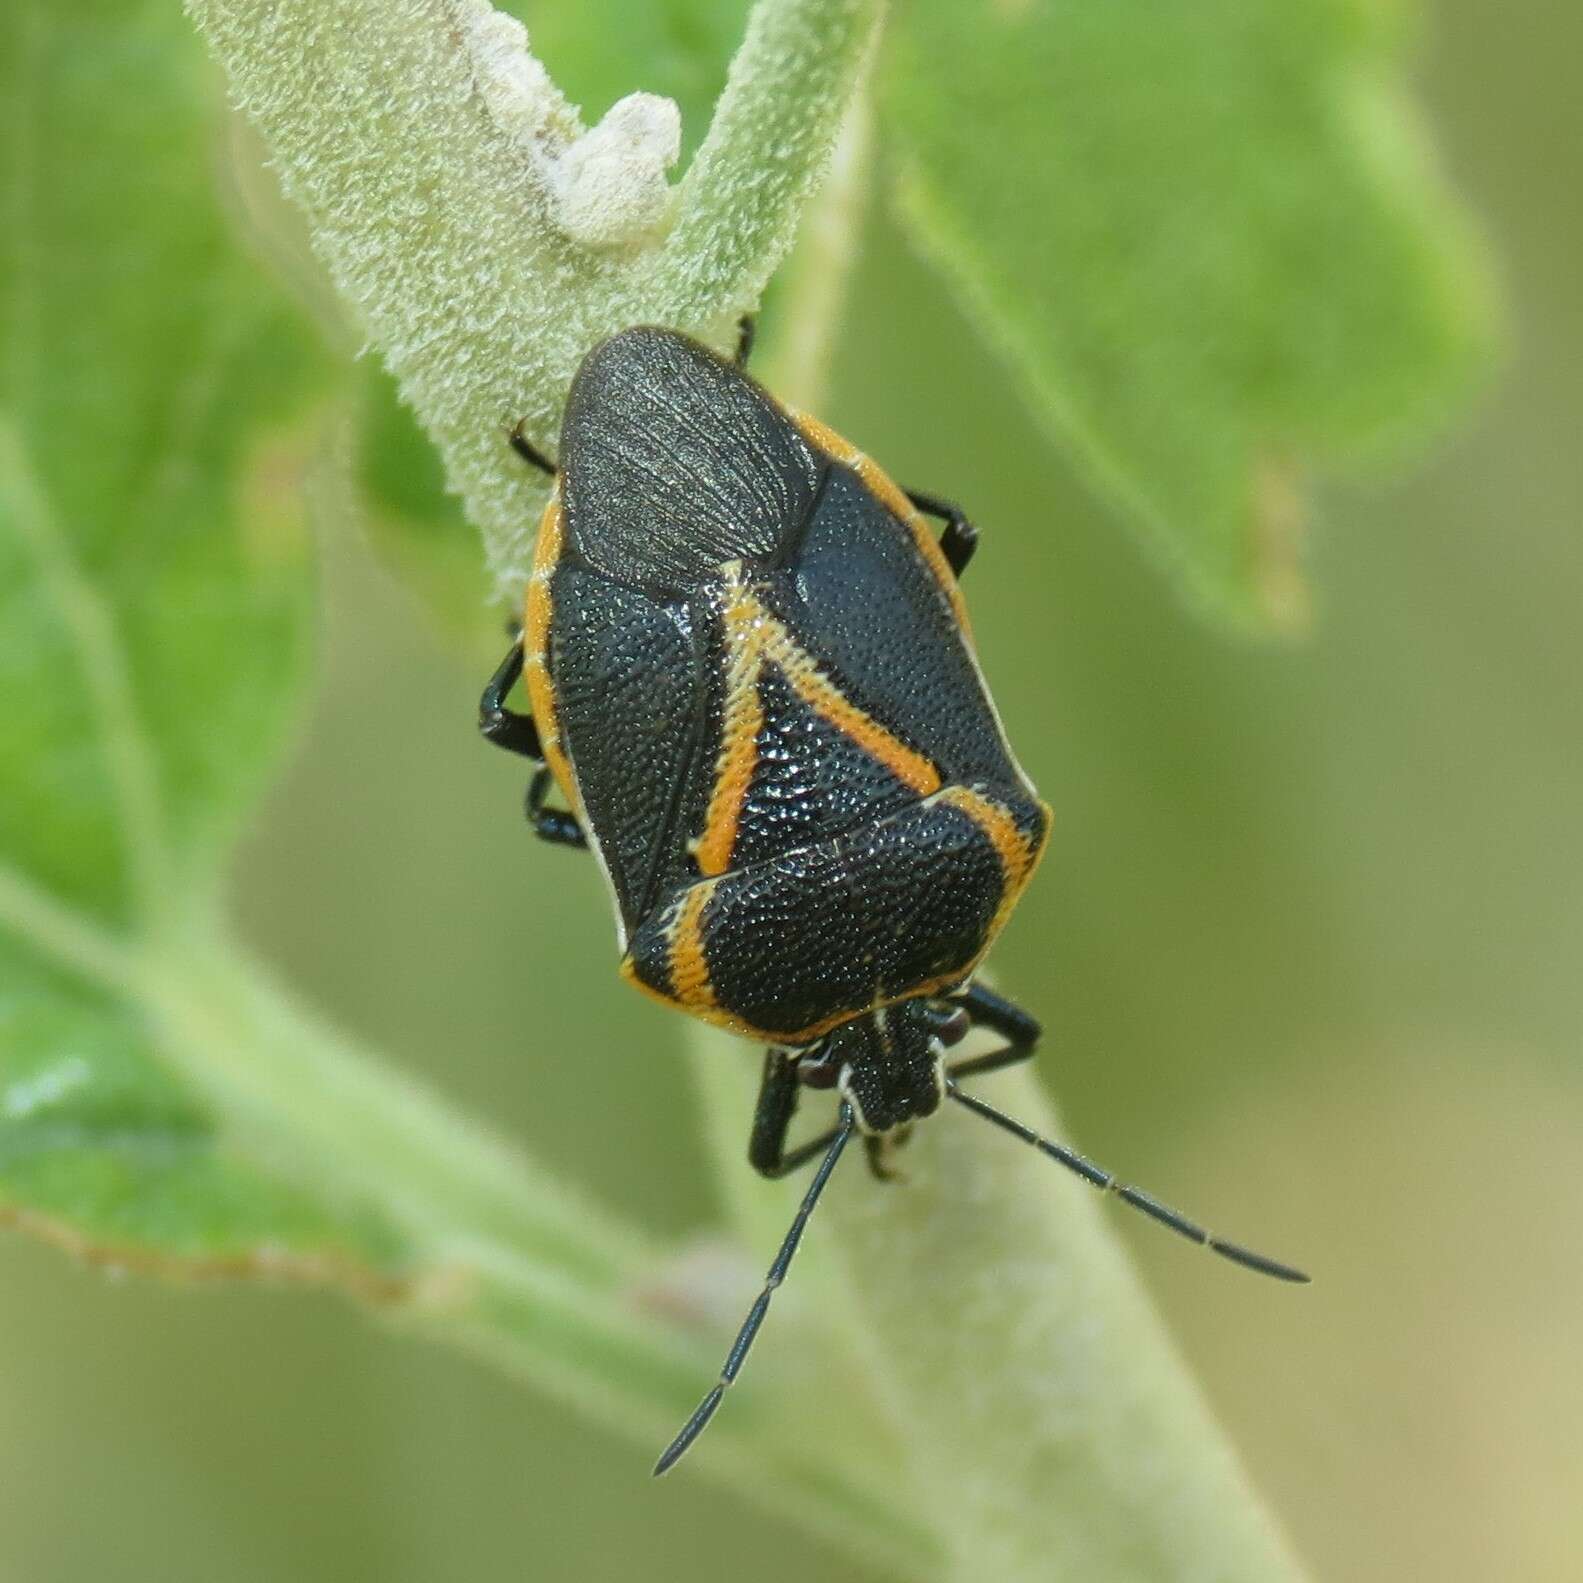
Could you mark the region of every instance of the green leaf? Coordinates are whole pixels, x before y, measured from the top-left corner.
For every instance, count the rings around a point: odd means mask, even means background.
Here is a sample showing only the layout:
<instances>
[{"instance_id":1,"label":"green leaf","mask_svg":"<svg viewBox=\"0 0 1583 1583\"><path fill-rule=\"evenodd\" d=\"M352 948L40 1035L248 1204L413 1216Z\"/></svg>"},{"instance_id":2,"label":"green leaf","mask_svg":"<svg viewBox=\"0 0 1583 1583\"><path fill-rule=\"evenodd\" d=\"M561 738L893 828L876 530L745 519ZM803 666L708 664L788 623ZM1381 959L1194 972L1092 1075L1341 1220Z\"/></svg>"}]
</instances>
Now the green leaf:
<instances>
[{"instance_id":1,"label":"green leaf","mask_svg":"<svg viewBox=\"0 0 1583 1583\"><path fill-rule=\"evenodd\" d=\"M10 1221L92 1262L177 1277L248 1276L339 1285L371 1301L390 1301L403 1293L410 1264L406 1240L386 1219L349 1197L317 1192L268 1169L232 1144L207 1108L162 1063L150 1033L118 998L31 955L13 940L0 940L0 1222Z\"/></svg>"},{"instance_id":2,"label":"green leaf","mask_svg":"<svg viewBox=\"0 0 1583 1583\"><path fill-rule=\"evenodd\" d=\"M127 916L139 878L160 863L204 864L219 848L272 753L293 688L310 578L292 514L270 507L250 514L247 532L215 529L237 519L238 493L255 485L268 496L277 480L243 471L276 463L263 447L309 382L309 342L280 302L235 255L212 202L206 83L177 23L150 11L130 23L113 4L59 9L27 0L7 11L3 94L15 111L5 184L13 204L1 242L0 415L9 428L0 588L5 607L4 695L18 704L0 744L0 850L104 918ZM92 590L109 586L123 592L114 632ZM133 719L149 723L143 743L133 741Z\"/></svg>"},{"instance_id":3,"label":"green leaf","mask_svg":"<svg viewBox=\"0 0 1583 1583\"><path fill-rule=\"evenodd\" d=\"M185 1278L238 1275L334 1284L376 1304L393 1321L486 1356L656 1446L688 1410L713 1358L637 1295L666 1277L656 1249L303 1010L231 937L219 905L227 847L296 707L313 580L295 504L302 470L301 408L326 385L305 327L231 240L211 188L222 119L195 40L170 8L125 9L106 0L69 11L25 0L0 25L0 91L7 103L4 185L12 197L0 258L0 697L0 1218L98 1263ZM756 1390L698 1465L892 1569L914 1570L931 1551L925 1527L873 1472L838 1473L818 1451L777 1444ZM773 201L790 202L819 158L816 135ZM762 215L760 238L790 228L785 214Z\"/></svg>"},{"instance_id":4,"label":"green leaf","mask_svg":"<svg viewBox=\"0 0 1583 1583\"><path fill-rule=\"evenodd\" d=\"M296 694L312 578L291 496L292 456L282 426L317 381L306 332L233 245L212 196L211 83L179 20L148 9L132 20L111 4L60 10L29 0L7 13L3 94L27 132L8 141L6 187L15 200L0 253L0 339L9 351L0 373L0 686L8 705L0 746L0 871L6 882L0 932L0 1212L95 1258L189 1273L254 1269L343 1280L370 1292L394 1281L405 1257L400 1234L353 1199L313 1194L233 1146L215 1112L161 1062L150 1021L106 980L101 960L41 950L42 913L59 909L78 939L153 937L211 887L230 835L269 764Z\"/></svg>"},{"instance_id":5,"label":"green leaf","mask_svg":"<svg viewBox=\"0 0 1583 1583\"><path fill-rule=\"evenodd\" d=\"M1399 8L1357 0L1123 0L1089 7L1044 0L918 0L898 10L883 73L883 103L897 150L899 209L920 246L938 261L988 335L1004 349L1045 419L1206 607L1242 626L1288 625L1302 618L1302 490L1309 471L1350 467L1414 440L1445 420L1487 360L1491 294L1466 224L1437 177L1399 82Z\"/></svg>"}]
</instances>

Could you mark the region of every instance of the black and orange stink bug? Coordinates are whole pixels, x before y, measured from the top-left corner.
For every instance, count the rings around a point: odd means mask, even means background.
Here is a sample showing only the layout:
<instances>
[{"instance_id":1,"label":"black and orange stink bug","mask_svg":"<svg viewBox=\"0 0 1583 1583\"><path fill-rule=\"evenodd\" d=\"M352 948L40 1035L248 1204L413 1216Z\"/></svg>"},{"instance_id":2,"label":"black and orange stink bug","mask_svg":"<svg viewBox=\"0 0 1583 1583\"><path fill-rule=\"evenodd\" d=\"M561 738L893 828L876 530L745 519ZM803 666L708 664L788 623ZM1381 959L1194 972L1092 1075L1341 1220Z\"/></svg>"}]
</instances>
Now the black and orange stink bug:
<instances>
[{"instance_id":1,"label":"black and orange stink bug","mask_svg":"<svg viewBox=\"0 0 1583 1583\"><path fill-rule=\"evenodd\" d=\"M965 1092L961 1080L1032 1056L1039 1023L972 977L1039 863L1051 817L1013 757L976 661L958 582L976 547L975 531L954 505L899 489L865 456L817 421L784 409L743 371L752 328L746 324L735 364L669 329L634 327L598 344L578 369L564 414L558 467L514 433L517 451L556 479L539 533L520 636L481 698L481 729L493 742L541 763L528 792L528 816L541 838L593 850L613 892L625 979L659 1000L769 1047L748 1152L756 1170L775 1178L823 1156L791 1227L714 1386L655 1467L666 1472L705 1427L742 1365L824 1187L854 1132L862 1135L876 1175L909 1127L951 1098L1198 1243L1265 1274L1301 1281L1301 1273L1225 1241ZM788 1151L785 1140L803 1087L836 1090L839 1117L833 1131ZM946 1052L977 1024L1002 1037L1000 1048L950 1065ZM532 714L509 712L504 700L523 678Z\"/></svg>"}]
</instances>

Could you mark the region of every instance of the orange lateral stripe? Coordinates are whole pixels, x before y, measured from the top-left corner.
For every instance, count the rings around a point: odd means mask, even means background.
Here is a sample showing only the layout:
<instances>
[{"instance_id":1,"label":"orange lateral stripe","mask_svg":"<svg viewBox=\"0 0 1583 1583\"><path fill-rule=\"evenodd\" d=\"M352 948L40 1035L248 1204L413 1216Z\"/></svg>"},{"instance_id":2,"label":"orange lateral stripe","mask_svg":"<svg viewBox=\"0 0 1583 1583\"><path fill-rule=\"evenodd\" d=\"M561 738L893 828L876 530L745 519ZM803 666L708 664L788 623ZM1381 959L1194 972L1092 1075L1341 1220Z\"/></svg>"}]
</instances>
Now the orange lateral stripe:
<instances>
[{"instance_id":1,"label":"orange lateral stripe","mask_svg":"<svg viewBox=\"0 0 1583 1583\"><path fill-rule=\"evenodd\" d=\"M937 537L923 516L883 469L868 456L823 422L806 413L789 413L795 425L810 443L833 459L851 467L864 485L908 530L919 553L927 564L948 601L970 647L972 643L971 627L959 586L940 548Z\"/></svg>"},{"instance_id":2,"label":"orange lateral stripe","mask_svg":"<svg viewBox=\"0 0 1583 1583\"><path fill-rule=\"evenodd\" d=\"M797 428L814 447L835 459L849 465L855 465L861 454L853 445L820 420L809 414L788 410L788 415Z\"/></svg>"},{"instance_id":3,"label":"orange lateral stripe","mask_svg":"<svg viewBox=\"0 0 1583 1583\"><path fill-rule=\"evenodd\" d=\"M1002 929L1042 856L1043 844L1035 848L1017 827L1009 811L1002 805L967 787L954 785L942 794L942 800L958 808L974 822L994 847L1002 868L1003 886L1000 904L986 934L986 946Z\"/></svg>"},{"instance_id":4,"label":"orange lateral stripe","mask_svg":"<svg viewBox=\"0 0 1583 1583\"><path fill-rule=\"evenodd\" d=\"M725 706L723 714L720 753L702 834L692 848L701 873L712 876L724 872L731 856L757 760L757 739L763 724L763 709L758 693L758 679L762 663L761 607L738 577L733 574L724 615L724 635L729 654Z\"/></svg>"},{"instance_id":5,"label":"orange lateral stripe","mask_svg":"<svg viewBox=\"0 0 1583 1583\"><path fill-rule=\"evenodd\" d=\"M672 996L678 1004L698 1015L719 1008L711 982L702 937L702 913L715 887L709 883L699 883L685 893L670 929L670 953L669 968Z\"/></svg>"},{"instance_id":6,"label":"orange lateral stripe","mask_svg":"<svg viewBox=\"0 0 1583 1583\"><path fill-rule=\"evenodd\" d=\"M563 523L558 484L544 512L536 542L533 567L525 596L523 622L524 680L545 760L568 806L581 817L582 807L573 770L561 742L557 704L548 668L548 646L552 609L550 579L563 549Z\"/></svg>"},{"instance_id":7,"label":"orange lateral stripe","mask_svg":"<svg viewBox=\"0 0 1583 1583\"><path fill-rule=\"evenodd\" d=\"M763 725L763 710L757 687L766 658L778 665L797 694L820 716L868 752L921 797L940 789L943 780L936 766L844 696L774 614L756 598L734 569L723 617L724 635L729 654L726 699L715 777L702 833L692 847L700 872L713 877L726 871L737 839L741 818L757 763L757 741Z\"/></svg>"},{"instance_id":8,"label":"orange lateral stripe","mask_svg":"<svg viewBox=\"0 0 1583 1583\"><path fill-rule=\"evenodd\" d=\"M853 464L863 483L908 529L919 552L946 596L968 643L972 646L972 632L960 587L940 547L937 535L921 513L887 474L865 454Z\"/></svg>"}]
</instances>

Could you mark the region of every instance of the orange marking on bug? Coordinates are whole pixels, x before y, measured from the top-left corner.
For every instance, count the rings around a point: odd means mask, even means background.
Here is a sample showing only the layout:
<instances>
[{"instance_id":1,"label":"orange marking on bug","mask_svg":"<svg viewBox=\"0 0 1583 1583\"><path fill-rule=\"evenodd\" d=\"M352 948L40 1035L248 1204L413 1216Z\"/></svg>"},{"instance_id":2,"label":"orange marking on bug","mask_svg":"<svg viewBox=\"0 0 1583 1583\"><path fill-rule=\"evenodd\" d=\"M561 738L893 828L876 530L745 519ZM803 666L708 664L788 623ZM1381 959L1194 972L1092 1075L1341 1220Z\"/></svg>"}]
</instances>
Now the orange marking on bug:
<instances>
[{"instance_id":1,"label":"orange marking on bug","mask_svg":"<svg viewBox=\"0 0 1583 1583\"><path fill-rule=\"evenodd\" d=\"M720 1008L711 982L702 933L702 914L714 890L713 884L706 882L691 887L683 896L669 930L669 972L672 998L681 1006L698 1016Z\"/></svg>"},{"instance_id":2,"label":"orange marking on bug","mask_svg":"<svg viewBox=\"0 0 1583 1583\"><path fill-rule=\"evenodd\" d=\"M757 761L757 739L763 724L763 711L757 688L763 657L763 621L766 613L741 579L739 566L729 574L729 593L723 615L724 638L728 650L726 695L716 772L703 829L692 850L701 873L712 876L724 872L729 863Z\"/></svg>"},{"instance_id":3,"label":"orange marking on bug","mask_svg":"<svg viewBox=\"0 0 1583 1583\"><path fill-rule=\"evenodd\" d=\"M714 781L701 832L691 846L701 874L715 877L728 869L758 759L758 737L765 721L758 687L765 662L777 664L794 690L813 711L879 761L903 783L923 797L938 791L943 780L936 766L850 700L834 685L778 618L754 594L737 562L725 567L728 591L721 621L727 656L726 698Z\"/></svg>"},{"instance_id":4,"label":"orange marking on bug","mask_svg":"<svg viewBox=\"0 0 1583 1583\"><path fill-rule=\"evenodd\" d=\"M770 651L798 695L820 716L878 760L903 783L922 796L932 795L942 784L940 773L932 761L906 744L842 694L817 667L809 655L781 628L777 635L781 640Z\"/></svg>"},{"instance_id":5,"label":"orange marking on bug","mask_svg":"<svg viewBox=\"0 0 1583 1583\"><path fill-rule=\"evenodd\" d=\"M542 517L524 603L523 624L524 680L545 760L568 806L581 817L582 807L574 772L560 738L558 710L548 663L549 632L553 610L550 580L563 548L564 533L559 488L557 484Z\"/></svg>"},{"instance_id":6,"label":"orange marking on bug","mask_svg":"<svg viewBox=\"0 0 1583 1583\"><path fill-rule=\"evenodd\" d=\"M847 440L821 421L809 414L798 412L788 412L794 424L812 446L838 461L854 466L862 454Z\"/></svg>"},{"instance_id":7,"label":"orange marking on bug","mask_svg":"<svg viewBox=\"0 0 1583 1583\"><path fill-rule=\"evenodd\" d=\"M867 455L820 420L804 413L793 413L793 422L810 443L833 459L852 468L866 488L906 527L917 549L944 594L970 648L973 642L971 628L961 590L929 523L884 470Z\"/></svg>"},{"instance_id":8,"label":"orange marking on bug","mask_svg":"<svg viewBox=\"0 0 1583 1583\"><path fill-rule=\"evenodd\" d=\"M1045 841L1031 841L1017 826L1010 812L1001 804L966 786L951 786L941 796L941 800L957 808L969 817L991 843L1001 864L1003 879L1001 901L986 933L986 945L996 937L1005 924L1043 855ZM1051 816L1048 807L1041 802L1039 806L1044 813L1047 827Z\"/></svg>"}]
</instances>

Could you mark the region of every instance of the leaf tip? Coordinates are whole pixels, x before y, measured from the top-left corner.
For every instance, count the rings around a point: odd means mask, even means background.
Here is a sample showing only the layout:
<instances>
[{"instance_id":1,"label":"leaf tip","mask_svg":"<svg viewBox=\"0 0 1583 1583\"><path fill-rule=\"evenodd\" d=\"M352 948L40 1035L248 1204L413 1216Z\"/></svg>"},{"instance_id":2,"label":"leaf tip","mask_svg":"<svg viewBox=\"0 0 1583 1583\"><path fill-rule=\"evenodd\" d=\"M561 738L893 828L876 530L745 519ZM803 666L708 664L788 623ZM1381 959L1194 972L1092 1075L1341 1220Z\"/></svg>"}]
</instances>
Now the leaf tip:
<instances>
[{"instance_id":1,"label":"leaf tip","mask_svg":"<svg viewBox=\"0 0 1583 1583\"><path fill-rule=\"evenodd\" d=\"M1260 625L1279 636L1302 638L1312 629L1312 601L1304 566L1309 515L1297 465L1287 458L1266 455L1255 463L1251 484L1250 535L1250 581L1255 613Z\"/></svg>"}]
</instances>

